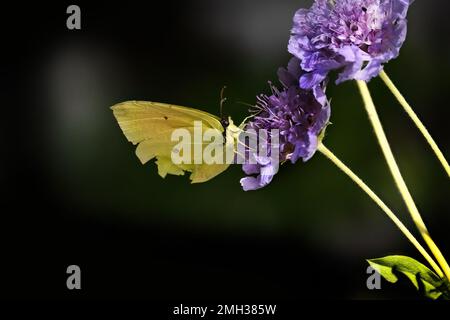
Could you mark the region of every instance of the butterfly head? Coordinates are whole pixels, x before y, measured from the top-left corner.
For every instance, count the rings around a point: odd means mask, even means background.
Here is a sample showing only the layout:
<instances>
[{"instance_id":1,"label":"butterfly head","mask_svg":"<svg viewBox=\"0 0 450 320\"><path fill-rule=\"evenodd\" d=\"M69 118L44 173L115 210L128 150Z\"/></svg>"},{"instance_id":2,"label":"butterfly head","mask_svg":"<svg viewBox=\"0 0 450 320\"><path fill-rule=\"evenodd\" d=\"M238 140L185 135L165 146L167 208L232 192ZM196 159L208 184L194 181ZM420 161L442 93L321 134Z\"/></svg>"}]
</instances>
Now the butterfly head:
<instances>
[{"instance_id":1,"label":"butterfly head","mask_svg":"<svg viewBox=\"0 0 450 320\"><path fill-rule=\"evenodd\" d=\"M224 116L223 115L220 121L220 122L225 130L226 130L230 123L228 117Z\"/></svg>"}]
</instances>

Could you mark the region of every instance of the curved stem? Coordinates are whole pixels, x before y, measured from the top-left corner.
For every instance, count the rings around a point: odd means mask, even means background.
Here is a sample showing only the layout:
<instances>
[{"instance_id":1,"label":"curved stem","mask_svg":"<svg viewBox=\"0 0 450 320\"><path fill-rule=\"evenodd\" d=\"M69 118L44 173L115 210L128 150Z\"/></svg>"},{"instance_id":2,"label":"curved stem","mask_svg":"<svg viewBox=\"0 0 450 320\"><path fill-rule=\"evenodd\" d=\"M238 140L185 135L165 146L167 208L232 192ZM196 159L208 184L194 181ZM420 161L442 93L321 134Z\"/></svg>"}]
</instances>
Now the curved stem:
<instances>
[{"instance_id":1,"label":"curved stem","mask_svg":"<svg viewBox=\"0 0 450 320\"><path fill-rule=\"evenodd\" d=\"M450 178L450 168L449 164L445 158L443 154L434 140L426 128L403 96L390 79L383 69L380 74L380 78L381 78L392 93L396 98L405 111L412 120L424 137L432 149L448 175Z\"/></svg>"},{"instance_id":2,"label":"curved stem","mask_svg":"<svg viewBox=\"0 0 450 320\"><path fill-rule=\"evenodd\" d=\"M438 275L442 278L443 274L442 271L433 259L406 227L389 208L356 174L333 154L331 151L322 144L319 144L318 150L330 160L362 189L384 212L393 222L422 255L428 262Z\"/></svg>"},{"instance_id":3,"label":"curved stem","mask_svg":"<svg viewBox=\"0 0 450 320\"><path fill-rule=\"evenodd\" d=\"M387 163L395 181L397 187L403 199L414 222L425 241L448 279L450 279L450 268L444 257L439 249L432 239L408 189L397 164L382 126L368 88L366 82L358 80L357 81L358 86L363 99L366 110L373 127L380 146L382 150Z\"/></svg>"}]
</instances>

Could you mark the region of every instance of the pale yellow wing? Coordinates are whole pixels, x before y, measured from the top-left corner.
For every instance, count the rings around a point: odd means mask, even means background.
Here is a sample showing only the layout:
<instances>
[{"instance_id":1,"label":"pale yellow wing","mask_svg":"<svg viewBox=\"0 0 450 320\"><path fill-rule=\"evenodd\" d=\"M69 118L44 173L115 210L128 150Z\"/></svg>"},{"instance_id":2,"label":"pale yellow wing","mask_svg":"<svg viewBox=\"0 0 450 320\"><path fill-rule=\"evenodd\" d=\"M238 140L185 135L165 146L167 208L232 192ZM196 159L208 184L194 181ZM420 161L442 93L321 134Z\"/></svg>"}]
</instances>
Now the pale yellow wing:
<instances>
[{"instance_id":1,"label":"pale yellow wing","mask_svg":"<svg viewBox=\"0 0 450 320\"><path fill-rule=\"evenodd\" d=\"M190 178L193 183L205 182L216 176L228 168L228 164L174 164L171 160L171 153L177 142L171 141L172 132L176 129L184 128L192 132L194 127L194 121L201 121L203 130L210 129L214 129L223 132L224 130L220 122L219 118L206 112L190 108L162 103L142 101L130 101L116 104L111 108L116 119L119 125L127 139L134 144L138 144L136 150L136 154L143 164L156 157L157 161L159 175L164 177L168 174L179 175L183 175L185 170L191 172Z\"/></svg>"}]
</instances>

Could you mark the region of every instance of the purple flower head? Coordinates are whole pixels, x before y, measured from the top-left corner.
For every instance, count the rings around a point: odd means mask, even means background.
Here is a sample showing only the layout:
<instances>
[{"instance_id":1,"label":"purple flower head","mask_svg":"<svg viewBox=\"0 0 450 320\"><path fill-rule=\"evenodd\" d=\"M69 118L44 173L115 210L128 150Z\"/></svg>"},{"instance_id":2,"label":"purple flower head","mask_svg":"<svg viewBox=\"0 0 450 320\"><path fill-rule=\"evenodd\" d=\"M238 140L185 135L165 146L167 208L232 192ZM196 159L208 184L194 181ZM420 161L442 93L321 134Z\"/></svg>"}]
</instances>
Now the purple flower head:
<instances>
[{"instance_id":1,"label":"purple flower head","mask_svg":"<svg viewBox=\"0 0 450 320\"><path fill-rule=\"evenodd\" d=\"M271 96L259 95L255 110L251 110L255 114L246 126L246 130L252 129L256 132L262 129L269 131L278 129L277 146L276 150L280 153L277 158L282 163L288 160L294 163L300 158L305 162L313 156L318 146L320 135L327 124L330 116L330 106L324 94L322 86L317 86L314 94L313 90L303 90L298 85L298 80L302 73L299 59L292 58L288 65L287 69L280 68L278 72L279 79L283 86L282 90L278 90L275 86L271 85L272 92ZM277 172L279 163L272 163L270 154L266 157L260 157L250 150L250 157L254 157L258 164L244 164L243 169L246 174L251 176L241 179L241 184L244 190L255 190L263 187L269 183ZM270 135L267 140L269 144L275 140ZM322 98L315 98L318 94Z\"/></svg>"},{"instance_id":2,"label":"purple flower head","mask_svg":"<svg viewBox=\"0 0 450 320\"><path fill-rule=\"evenodd\" d=\"M306 73L300 77L300 86L306 89L313 88L325 79L330 71L337 69L341 70L336 83L353 79L367 81L379 74L383 64L398 56L401 47L406 37L407 23L406 18L408 7L413 0L316 0L311 8L298 10L294 17L294 22L288 47L289 52L301 60L301 67Z\"/></svg>"}]
</instances>

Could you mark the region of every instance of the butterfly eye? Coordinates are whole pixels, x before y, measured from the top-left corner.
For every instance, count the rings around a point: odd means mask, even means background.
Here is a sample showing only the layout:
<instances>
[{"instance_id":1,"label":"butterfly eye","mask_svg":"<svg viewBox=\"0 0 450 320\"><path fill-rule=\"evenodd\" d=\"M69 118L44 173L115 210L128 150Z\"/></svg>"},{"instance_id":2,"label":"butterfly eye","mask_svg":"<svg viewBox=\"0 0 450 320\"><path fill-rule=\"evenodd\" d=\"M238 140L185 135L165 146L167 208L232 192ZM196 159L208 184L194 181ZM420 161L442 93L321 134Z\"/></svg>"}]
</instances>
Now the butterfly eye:
<instances>
[{"instance_id":1,"label":"butterfly eye","mask_svg":"<svg viewBox=\"0 0 450 320\"><path fill-rule=\"evenodd\" d=\"M222 120L221 118L221 123L224 128L227 128L229 124L229 123L228 119L224 118Z\"/></svg>"}]
</instances>

